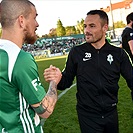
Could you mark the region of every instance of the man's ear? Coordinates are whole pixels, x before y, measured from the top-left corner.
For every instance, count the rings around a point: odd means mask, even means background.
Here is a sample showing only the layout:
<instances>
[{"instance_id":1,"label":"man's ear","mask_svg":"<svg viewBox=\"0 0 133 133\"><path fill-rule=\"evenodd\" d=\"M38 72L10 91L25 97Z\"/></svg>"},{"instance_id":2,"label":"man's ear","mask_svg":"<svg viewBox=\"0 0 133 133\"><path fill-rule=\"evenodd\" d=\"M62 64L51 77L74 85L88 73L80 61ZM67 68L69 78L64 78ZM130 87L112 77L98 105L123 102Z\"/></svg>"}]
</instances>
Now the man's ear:
<instances>
[{"instance_id":1,"label":"man's ear","mask_svg":"<svg viewBox=\"0 0 133 133\"><path fill-rule=\"evenodd\" d=\"M20 15L18 18L18 22L21 28L23 28L25 24L25 20L23 15Z\"/></svg>"},{"instance_id":2,"label":"man's ear","mask_svg":"<svg viewBox=\"0 0 133 133\"><path fill-rule=\"evenodd\" d=\"M103 31L106 33L108 29L108 25L106 23L103 27Z\"/></svg>"}]
</instances>

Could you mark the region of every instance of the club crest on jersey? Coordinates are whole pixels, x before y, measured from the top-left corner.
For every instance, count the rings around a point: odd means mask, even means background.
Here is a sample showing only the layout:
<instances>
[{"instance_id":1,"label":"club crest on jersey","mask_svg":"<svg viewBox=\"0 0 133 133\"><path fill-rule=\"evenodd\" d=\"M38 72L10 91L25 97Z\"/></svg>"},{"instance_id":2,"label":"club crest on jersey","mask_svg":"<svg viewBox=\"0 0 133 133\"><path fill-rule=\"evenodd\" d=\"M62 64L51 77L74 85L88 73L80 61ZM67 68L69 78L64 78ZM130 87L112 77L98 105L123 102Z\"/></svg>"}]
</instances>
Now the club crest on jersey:
<instances>
[{"instance_id":1,"label":"club crest on jersey","mask_svg":"<svg viewBox=\"0 0 133 133\"><path fill-rule=\"evenodd\" d=\"M83 59L83 61L86 61L91 59L91 53L87 53L86 51L85 56Z\"/></svg>"},{"instance_id":2,"label":"club crest on jersey","mask_svg":"<svg viewBox=\"0 0 133 133\"><path fill-rule=\"evenodd\" d=\"M110 53L107 57L107 61L111 64L113 61L113 57Z\"/></svg>"}]
</instances>

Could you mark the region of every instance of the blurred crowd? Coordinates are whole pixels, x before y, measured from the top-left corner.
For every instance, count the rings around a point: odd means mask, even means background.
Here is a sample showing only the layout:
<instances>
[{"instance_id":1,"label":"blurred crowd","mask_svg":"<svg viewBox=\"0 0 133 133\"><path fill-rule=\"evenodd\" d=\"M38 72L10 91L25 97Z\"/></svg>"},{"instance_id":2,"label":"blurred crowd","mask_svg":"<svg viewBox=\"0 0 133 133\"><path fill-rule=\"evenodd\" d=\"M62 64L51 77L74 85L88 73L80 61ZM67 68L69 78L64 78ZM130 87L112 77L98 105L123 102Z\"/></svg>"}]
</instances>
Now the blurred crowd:
<instances>
[{"instance_id":1,"label":"blurred crowd","mask_svg":"<svg viewBox=\"0 0 133 133\"><path fill-rule=\"evenodd\" d=\"M30 45L32 44L24 44L22 48L24 51L29 52L34 56L37 56L38 52L41 51L40 54L44 54L46 50L49 50L50 52L50 54L63 53L65 51L67 52L68 51L73 47L82 43L85 41L84 38L78 38L76 39L72 39L58 40L54 40L44 41L43 43L38 41L37 40L34 44Z\"/></svg>"}]
</instances>

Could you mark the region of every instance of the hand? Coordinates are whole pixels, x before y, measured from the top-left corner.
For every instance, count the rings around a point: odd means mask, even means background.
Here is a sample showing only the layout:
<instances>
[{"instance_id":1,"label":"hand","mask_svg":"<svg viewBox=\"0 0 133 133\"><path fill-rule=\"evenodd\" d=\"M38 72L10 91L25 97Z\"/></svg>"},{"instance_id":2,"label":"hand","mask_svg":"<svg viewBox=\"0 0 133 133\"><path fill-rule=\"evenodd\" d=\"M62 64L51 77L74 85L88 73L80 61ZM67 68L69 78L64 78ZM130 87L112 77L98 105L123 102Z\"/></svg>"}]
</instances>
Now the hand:
<instances>
[{"instance_id":1,"label":"hand","mask_svg":"<svg viewBox=\"0 0 133 133\"><path fill-rule=\"evenodd\" d=\"M45 81L47 82L54 81L57 85L60 81L62 76L62 74L59 68L57 68L54 66L50 65L50 67L44 70L44 75L43 73Z\"/></svg>"}]
</instances>

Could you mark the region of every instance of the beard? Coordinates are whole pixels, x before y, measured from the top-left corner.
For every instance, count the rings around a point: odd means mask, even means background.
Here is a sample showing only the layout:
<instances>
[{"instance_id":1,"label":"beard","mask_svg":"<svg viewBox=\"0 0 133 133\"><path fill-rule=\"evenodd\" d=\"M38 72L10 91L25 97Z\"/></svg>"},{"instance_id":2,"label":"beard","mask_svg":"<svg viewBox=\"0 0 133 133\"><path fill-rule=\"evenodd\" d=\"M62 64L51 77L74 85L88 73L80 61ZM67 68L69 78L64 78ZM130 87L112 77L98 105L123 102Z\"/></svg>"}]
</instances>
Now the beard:
<instances>
[{"instance_id":1,"label":"beard","mask_svg":"<svg viewBox=\"0 0 133 133\"><path fill-rule=\"evenodd\" d=\"M91 43L97 43L98 42L103 38L103 34L98 35L97 37L93 37L93 35L91 35L91 39L87 39L87 37L86 35L85 38L86 42ZM89 33L85 34L87 35Z\"/></svg>"},{"instance_id":2,"label":"beard","mask_svg":"<svg viewBox=\"0 0 133 133\"><path fill-rule=\"evenodd\" d=\"M24 30L24 43L29 44L34 44L37 39L37 35L35 34L32 36L30 32L28 32L28 28L27 26Z\"/></svg>"}]
</instances>

